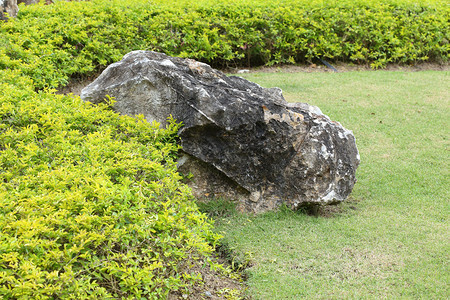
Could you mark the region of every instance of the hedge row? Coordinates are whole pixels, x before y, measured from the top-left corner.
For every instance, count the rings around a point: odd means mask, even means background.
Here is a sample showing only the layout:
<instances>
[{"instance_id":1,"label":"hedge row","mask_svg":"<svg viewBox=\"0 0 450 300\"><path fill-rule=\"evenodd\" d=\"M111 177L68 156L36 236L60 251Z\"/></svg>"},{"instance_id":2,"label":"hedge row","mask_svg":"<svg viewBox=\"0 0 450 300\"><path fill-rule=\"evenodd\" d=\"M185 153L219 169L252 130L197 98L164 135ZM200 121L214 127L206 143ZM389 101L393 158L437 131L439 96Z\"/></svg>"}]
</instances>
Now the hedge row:
<instances>
[{"instance_id":1,"label":"hedge row","mask_svg":"<svg viewBox=\"0 0 450 300\"><path fill-rule=\"evenodd\" d=\"M200 260L206 263L219 237L212 232L212 226L204 214L199 213L191 193L185 185L181 184L174 160L177 152L176 136L179 126L173 122L163 131L157 123L149 124L141 117L136 118L120 116L105 105L94 106L84 102L78 97L55 95L51 90L36 92L32 80L20 74L21 70L0 70L0 299L164 299L170 291L185 290L202 279L198 275L189 273L190 265Z\"/></svg>"},{"instance_id":2,"label":"hedge row","mask_svg":"<svg viewBox=\"0 0 450 300\"><path fill-rule=\"evenodd\" d=\"M0 26L0 68L19 68L34 79L37 87L65 85L70 76L88 73L103 68L110 63L118 60L131 50L144 49L160 51L175 56L188 57L209 63L216 67L257 65L281 63L298 63L320 58L364 64L369 64L374 68L383 67L390 63L414 63L422 61L447 62L449 57L450 23L450 8L446 1L374 0L309 1L301 0L270 0L254 1L238 0L230 1L218 0L211 4L206 1L169 1L157 0L153 1L94 0L87 2L59 2L49 6L22 6L18 18Z\"/></svg>"}]
</instances>

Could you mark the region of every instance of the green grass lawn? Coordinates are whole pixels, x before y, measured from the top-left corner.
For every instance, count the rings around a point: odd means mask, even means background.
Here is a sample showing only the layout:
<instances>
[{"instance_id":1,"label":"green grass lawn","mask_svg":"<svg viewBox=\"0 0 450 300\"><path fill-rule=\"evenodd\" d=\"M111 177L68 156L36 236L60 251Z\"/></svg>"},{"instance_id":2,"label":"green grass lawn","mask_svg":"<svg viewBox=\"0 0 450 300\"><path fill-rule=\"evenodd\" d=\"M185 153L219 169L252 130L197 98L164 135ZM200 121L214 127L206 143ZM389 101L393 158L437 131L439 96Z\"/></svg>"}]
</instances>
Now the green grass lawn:
<instances>
[{"instance_id":1,"label":"green grass lawn","mask_svg":"<svg viewBox=\"0 0 450 300\"><path fill-rule=\"evenodd\" d=\"M281 211L255 216L235 214L215 217L217 230L224 233L224 242L243 260L250 260L251 266L246 271L249 276L249 293L254 299L345 298L401 298L448 299L450 278L449 261L449 183L450 73L441 71L403 72L370 71L341 73L249 73L244 77L267 87L281 87L287 101L300 101L319 106L324 113L354 132L361 157L361 164L357 173L358 181L348 202L317 218L300 212Z\"/></svg>"}]
</instances>

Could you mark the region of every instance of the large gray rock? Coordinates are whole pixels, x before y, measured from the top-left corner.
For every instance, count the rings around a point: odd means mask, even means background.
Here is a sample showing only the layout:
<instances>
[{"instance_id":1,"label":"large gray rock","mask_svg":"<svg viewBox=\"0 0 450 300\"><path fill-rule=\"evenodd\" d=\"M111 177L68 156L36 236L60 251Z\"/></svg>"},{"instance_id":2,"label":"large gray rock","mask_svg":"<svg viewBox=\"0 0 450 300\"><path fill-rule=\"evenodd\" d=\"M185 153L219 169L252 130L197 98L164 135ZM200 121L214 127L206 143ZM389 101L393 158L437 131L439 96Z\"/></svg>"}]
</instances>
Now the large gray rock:
<instances>
[{"instance_id":1,"label":"large gray rock","mask_svg":"<svg viewBox=\"0 0 450 300\"><path fill-rule=\"evenodd\" d=\"M115 98L114 109L123 114L132 115L143 114L150 123L155 120L165 125L167 117L171 114L185 125L179 132L184 155L179 162L180 170L192 172L194 180L190 183L196 196L221 196L238 200L240 210L260 212L277 208L283 203L294 209L304 205L320 205L337 203L346 199L356 182L355 173L359 163L359 155L352 132L322 114L318 108L302 103L286 103L279 88L267 89L239 77L229 77L205 64L189 59L173 58L157 52L135 51L126 55L122 61L112 64L92 83L82 90L81 99L95 103L103 102L107 94Z\"/></svg>"},{"instance_id":2,"label":"large gray rock","mask_svg":"<svg viewBox=\"0 0 450 300\"><path fill-rule=\"evenodd\" d=\"M18 0L0 0L0 20L7 20L8 18L6 14L7 13L9 17L16 17L19 10L18 8L17 1Z\"/></svg>"}]
</instances>

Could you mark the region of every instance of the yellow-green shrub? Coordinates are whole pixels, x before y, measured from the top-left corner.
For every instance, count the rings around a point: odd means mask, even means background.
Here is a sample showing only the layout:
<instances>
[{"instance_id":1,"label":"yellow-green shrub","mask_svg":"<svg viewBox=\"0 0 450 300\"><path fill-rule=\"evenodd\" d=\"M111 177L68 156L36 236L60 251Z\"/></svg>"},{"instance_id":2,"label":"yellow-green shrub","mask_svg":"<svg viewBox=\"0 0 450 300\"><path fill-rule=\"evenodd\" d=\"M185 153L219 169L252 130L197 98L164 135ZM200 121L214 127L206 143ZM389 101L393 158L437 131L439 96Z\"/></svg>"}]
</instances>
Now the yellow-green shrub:
<instances>
[{"instance_id":1,"label":"yellow-green shrub","mask_svg":"<svg viewBox=\"0 0 450 300\"><path fill-rule=\"evenodd\" d=\"M22 6L18 18L0 25L0 68L19 68L33 78L37 87L56 86L67 83L68 78L75 74L85 74L118 60L130 50L143 49L161 51L170 55L194 58L218 66L231 66L302 62L318 58L368 64L375 68L384 66L389 63L411 63L423 61L445 62L449 59L450 21L450 8L445 0L418 1L406 0L343 0L339 1L271 0L198 1L188 0L178 1L156 0L150 2L139 0L93 0L86 2L58 2L53 5Z\"/></svg>"},{"instance_id":2,"label":"yellow-green shrub","mask_svg":"<svg viewBox=\"0 0 450 300\"><path fill-rule=\"evenodd\" d=\"M0 70L0 294L2 299L94 299L129 298L162 299L171 291L183 288L199 279L196 275L185 273L187 265L197 259L206 259L218 237L212 233L211 226L193 203L191 193L180 181L173 158L178 149L175 138L178 127L174 122L165 130L159 129L158 124L149 124L141 118L122 117L103 106L94 106L83 102L77 97L55 95L48 91L35 92L32 81L12 70Z\"/></svg>"}]
</instances>

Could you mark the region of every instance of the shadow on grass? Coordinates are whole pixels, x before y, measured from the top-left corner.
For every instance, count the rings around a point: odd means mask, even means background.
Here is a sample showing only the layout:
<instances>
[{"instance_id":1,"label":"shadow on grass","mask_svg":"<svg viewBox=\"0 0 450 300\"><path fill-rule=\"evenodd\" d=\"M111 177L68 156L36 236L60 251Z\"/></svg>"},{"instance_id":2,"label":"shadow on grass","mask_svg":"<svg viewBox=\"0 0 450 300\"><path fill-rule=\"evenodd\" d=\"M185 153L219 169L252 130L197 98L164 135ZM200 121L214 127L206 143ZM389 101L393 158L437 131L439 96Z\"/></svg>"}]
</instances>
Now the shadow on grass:
<instances>
[{"instance_id":1,"label":"shadow on grass","mask_svg":"<svg viewBox=\"0 0 450 300\"><path fill-rule=\"evenodd\" d=\"M302 214L310 216L329 218L336 217L354 210L358 210L358 205L359 201L351 196L344 202L332 205L308 205L302 206L295 211L284 205L280 206L275 213L282 215L287 215ZM241 213L236 210L236 203L224 198L214 198L212 199L203 199L197 202L200 211L206 214L210 219L224 218L236 216L238 214L244 214L246 213ZM254 215L248 214L249 217Z\"/></svg>"}]
</instances>

